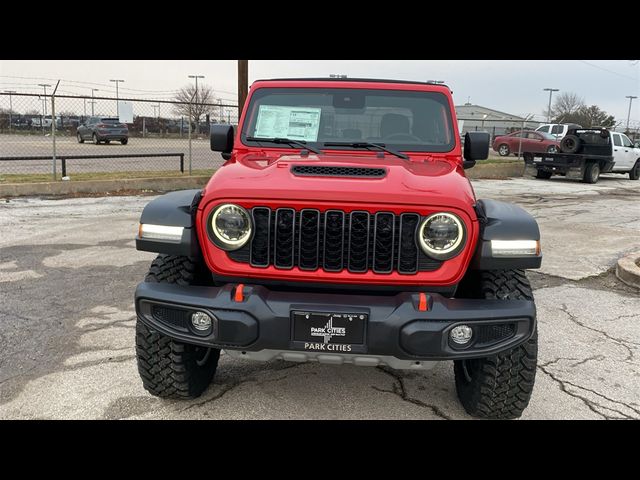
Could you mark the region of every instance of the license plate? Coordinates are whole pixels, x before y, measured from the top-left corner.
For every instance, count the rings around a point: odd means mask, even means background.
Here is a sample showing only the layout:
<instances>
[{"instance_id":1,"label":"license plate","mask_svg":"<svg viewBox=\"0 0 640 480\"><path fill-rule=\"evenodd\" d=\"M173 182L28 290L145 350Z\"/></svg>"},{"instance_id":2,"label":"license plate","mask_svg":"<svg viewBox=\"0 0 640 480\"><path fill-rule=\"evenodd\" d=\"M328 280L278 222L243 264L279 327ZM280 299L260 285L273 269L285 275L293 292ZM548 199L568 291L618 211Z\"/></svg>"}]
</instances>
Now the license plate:
<instances>
[{"instance_id":1,"label":"license plate","mask_svg":"<svg viewBox=\"0 0 640 480\"><path fill-rule=\"evenodd\" d=\"M291 311L292 323L292 341L295 347L302 348L306 350L337 352L364 351L365 330L369 314L363 313L346 313L299 311Z\"/></svg>"}]
</instances>

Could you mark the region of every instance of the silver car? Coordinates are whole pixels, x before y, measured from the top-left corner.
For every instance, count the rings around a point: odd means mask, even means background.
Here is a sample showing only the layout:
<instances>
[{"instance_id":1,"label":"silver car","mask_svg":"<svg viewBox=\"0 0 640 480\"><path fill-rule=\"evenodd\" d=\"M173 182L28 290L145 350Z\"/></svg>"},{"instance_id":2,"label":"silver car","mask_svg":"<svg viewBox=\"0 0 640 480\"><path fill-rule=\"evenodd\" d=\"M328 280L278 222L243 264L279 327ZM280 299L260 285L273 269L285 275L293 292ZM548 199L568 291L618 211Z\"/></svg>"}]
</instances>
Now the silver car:
<instances>
[{"instance_id":1,"label":"silver car","mask_svg":"<svg viewBox=\"0 0 640 480\"><path fill-rule=\"evenodd\" d=\"M118 141L125 146L128 142L129 132L126 124L120 122L118 118L104 117L89 117L85 123L77 127L77 139L78 143L84 143L85 140L91 140L95 145L103 142L108 144L111 140Z\"/></svg>"}]
</instances>

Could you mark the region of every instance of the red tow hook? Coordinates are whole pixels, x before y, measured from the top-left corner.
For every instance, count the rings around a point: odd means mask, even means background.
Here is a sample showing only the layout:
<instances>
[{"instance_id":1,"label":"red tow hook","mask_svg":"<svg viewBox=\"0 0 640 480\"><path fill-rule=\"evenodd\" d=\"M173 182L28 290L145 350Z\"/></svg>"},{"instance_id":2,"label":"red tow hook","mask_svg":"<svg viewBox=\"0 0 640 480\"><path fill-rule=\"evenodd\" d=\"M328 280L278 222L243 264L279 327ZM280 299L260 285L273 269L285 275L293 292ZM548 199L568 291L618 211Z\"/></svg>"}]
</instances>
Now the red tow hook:
<instances>
[{"instance_id":1,"label":"red tow hook","mask_svg":"<svg viewBox=\"0 0 640 480\"><path fill-rule=\"evenodd\" d=\"M244 284L238 284L235 290L234 299L235 302L240 303L244 301L244 293L243 295Z\"/></svg>"},{"instance_id":2,"label":"red tow hook","mask_svg":"<svg viewBox=\"0 0 640 480\"><path fill-rule=\"evenodd\" d=\"M426 294L421 292L419 294L418 311L428 311L428 305L427 298Z\"/></svg>"}]
</instances>

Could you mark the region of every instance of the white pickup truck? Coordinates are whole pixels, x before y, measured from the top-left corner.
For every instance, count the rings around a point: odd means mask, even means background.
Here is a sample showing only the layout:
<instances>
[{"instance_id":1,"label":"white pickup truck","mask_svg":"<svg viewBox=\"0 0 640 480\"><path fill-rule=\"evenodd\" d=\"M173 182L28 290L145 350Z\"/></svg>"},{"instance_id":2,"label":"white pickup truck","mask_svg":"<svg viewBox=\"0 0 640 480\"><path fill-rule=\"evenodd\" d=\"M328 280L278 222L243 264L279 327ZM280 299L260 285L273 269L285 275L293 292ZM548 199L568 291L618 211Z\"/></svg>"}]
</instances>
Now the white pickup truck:
<instances>
[{"instance_id":1,"label":"white pickup truck","mask_svg":"<svg viewBox=\"0 0 640 480\"><path fill-rule=\"evenodd\" d=\"M560 153L532 154L525 157L525 174L533 174L536 178L547 179L554 175L562 175L572 179L578 179L588 183L596 183L601 173L613 173L628 174L631 180L638 180L640 176L640 143L634 144L625 134L611 131L601 128L571 128L560 143Z\"/></svg>"}]
</instances>

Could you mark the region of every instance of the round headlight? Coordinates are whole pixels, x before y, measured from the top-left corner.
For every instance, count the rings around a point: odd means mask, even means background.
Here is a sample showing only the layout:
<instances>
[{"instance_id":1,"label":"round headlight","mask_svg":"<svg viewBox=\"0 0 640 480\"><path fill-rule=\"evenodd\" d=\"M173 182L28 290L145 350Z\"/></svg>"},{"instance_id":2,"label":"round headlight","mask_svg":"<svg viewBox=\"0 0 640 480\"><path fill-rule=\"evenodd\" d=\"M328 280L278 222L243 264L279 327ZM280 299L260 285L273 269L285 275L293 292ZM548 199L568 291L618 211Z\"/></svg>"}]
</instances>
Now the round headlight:
<instances>
[{"instance_id":1,"label":"round headlight","mask_svg":"<svg viewBox=\"0 0 640 480\"><path fill-rule=\"evenodd\" d=\"M455 215L450 213L440 212L431 215L424 219L421 224L418 231L418 241L423 251L428 255L434 258L442 260L446 260L455 256L460 252L465 240L465 228L463 222Z\"/></svg>"},{"instance_id":2,"label":"round headlight","mask_svg":"<svg viewBox=\"0 0 640 480\"><path fill-rule=\"evenodd\" d=\"M233 204L224 204L215 208L210 218L210 230L212 234L212 239L217 246L225 250L235 250L240 248L245 245L251 236L252 230L252 224L250 214L243 207Z\"/></svg>"}]
</instances>

